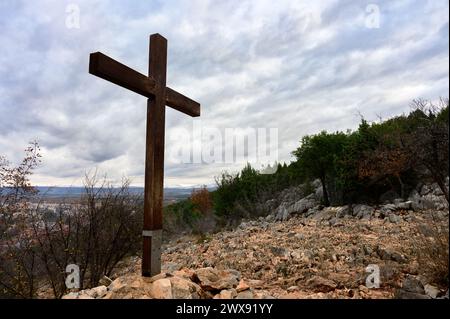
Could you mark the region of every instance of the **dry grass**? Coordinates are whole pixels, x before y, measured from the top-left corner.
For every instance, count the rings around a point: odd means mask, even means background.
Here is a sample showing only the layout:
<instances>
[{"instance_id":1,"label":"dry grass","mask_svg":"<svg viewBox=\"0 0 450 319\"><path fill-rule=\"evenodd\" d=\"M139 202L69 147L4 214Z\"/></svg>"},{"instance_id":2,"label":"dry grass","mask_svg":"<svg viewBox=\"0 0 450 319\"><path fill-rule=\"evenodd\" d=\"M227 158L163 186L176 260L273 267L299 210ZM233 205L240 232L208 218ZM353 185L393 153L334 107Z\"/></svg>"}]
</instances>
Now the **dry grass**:
<instances>
[{"instance_id":1,"label":"dry grass","mask_svg":"<svg viewBox=\"0 0 450 319\"><path fill-rule=\"evenodd\" d=\"M448 222L446 223L438 222L432 215L430 220L418 226L418 236L415 244L417 253L417 259L420 266L420 273L426 277L429 281L438 285L443 288L447 288L449 283L449 231Z\"/></svg>"}]
</instances>

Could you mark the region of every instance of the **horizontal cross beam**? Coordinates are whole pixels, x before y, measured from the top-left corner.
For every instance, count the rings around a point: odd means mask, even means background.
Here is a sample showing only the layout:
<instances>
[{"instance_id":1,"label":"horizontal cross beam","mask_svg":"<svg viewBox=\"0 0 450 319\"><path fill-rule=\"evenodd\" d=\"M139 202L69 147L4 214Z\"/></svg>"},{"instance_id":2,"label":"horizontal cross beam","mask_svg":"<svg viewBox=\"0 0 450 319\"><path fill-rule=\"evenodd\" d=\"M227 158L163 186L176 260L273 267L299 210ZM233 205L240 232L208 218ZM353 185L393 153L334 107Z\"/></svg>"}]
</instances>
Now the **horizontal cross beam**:
<instances>
[{"instance_id":1,"label":"horizontal cross beam","mask_svg":"<svg viewBox=\"0 0 450 319\"><path fill-rule=\"evenodd\" d=\"M150 76L146 76L111 58L100 52L90 53L89 69L89 73L109 81L148 98L153 98L156 92L157 84L155 80ZM167 86L165 104L177 110L193 117L197 117L200 116L200 104L168 87Z\"/></svg>"}]
</instances>

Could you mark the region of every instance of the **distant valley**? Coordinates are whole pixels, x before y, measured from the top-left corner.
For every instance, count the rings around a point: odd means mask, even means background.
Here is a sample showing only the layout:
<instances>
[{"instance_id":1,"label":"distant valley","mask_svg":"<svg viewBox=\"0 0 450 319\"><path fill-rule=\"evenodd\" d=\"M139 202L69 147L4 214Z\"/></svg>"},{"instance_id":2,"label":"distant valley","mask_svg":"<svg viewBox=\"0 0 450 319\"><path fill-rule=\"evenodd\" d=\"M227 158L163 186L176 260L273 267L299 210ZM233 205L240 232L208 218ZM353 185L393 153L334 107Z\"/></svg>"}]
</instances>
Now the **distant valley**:
<instances>
[{"instance_id":1,"label":"distant valley","mask_svg":"<svg viewBox=\"0 0 450 319\"><path fill-rule=\"evenodd\" d=\"M85 188L76 186L72 187L58 187L36 186L38 193L38 198L45 201L59 201L63 199L68 200L72 200L78 198L84 194L85 194ZM194 187L168 187L164 189L164 203L169 203L188 198L191 194ZM129 193L132 195L143 195L144 191L144 187L129 187Z\"/></svg>"}]
</instances>

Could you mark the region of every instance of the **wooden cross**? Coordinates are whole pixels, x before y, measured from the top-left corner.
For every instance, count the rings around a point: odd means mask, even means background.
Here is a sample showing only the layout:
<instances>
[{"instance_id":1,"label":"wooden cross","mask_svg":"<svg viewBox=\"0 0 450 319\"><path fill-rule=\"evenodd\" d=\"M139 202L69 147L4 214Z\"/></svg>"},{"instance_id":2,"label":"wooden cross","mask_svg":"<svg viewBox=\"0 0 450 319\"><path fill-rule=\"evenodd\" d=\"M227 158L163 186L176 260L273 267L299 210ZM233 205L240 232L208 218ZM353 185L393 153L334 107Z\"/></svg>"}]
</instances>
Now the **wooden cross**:
<instances>
[{"instance_id":1,"label":"wooden cross","mask_svg":"<svg viewBox=\"0 0 450 319\"><path fill-rule=\"evenodd\" d=\"M165 116L165 104L192 117L200 116L200 104L166 86L167 44L167 40L159 34L150 35L149 76L144 75L118 62L99 52L90 54L89 71L92 74L147 97L146 159L145 164L144 215L143 232L143 243L142 276L153 276L161 272L161 246L162 224L163 190L164 158Z\"/></svg>"}]
</instances>

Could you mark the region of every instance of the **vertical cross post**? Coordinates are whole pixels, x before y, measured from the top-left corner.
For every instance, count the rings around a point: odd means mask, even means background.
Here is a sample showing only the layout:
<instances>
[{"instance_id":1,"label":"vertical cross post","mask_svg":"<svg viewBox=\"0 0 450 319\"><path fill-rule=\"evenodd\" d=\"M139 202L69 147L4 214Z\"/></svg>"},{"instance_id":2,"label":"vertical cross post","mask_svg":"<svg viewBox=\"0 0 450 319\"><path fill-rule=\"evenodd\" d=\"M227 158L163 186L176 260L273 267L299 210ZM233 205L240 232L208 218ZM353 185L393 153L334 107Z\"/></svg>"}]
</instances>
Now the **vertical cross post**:
<instances>
[{"instance_id":1,"label":"vertical cross post","mask_svg":"<svg viewBox=\"0 0 450 319\"><path fill-rule=\"evenodd\" d=\"M192 117L200 116L200 104L197 102L166 86L167 46L167 40L159 34L150 35L149 72L148 77L142 74L100 52L91 53L89 63L89 73L121 86L148 98L147 105L146 150L144 204L142 276L153 276L160 273L161 269L162 214L163 200L165 117L165 104Z\"/></svg>"},{"instance_id":2,"label":"vertical cross post","mask_svg":"<svg viewBox=\"0 0 450 319\"><path fill-rule=\"evenodd\" d=\"M149 77L152 77L156 82L154 98L148 98L147 105L146 153L144 213L142 275L145 276L153 276L161 272L161 248L162 226L164 156L166 84L167 46L167 40L158 34L150 35Z\"/></svg>"}]
</instances>

